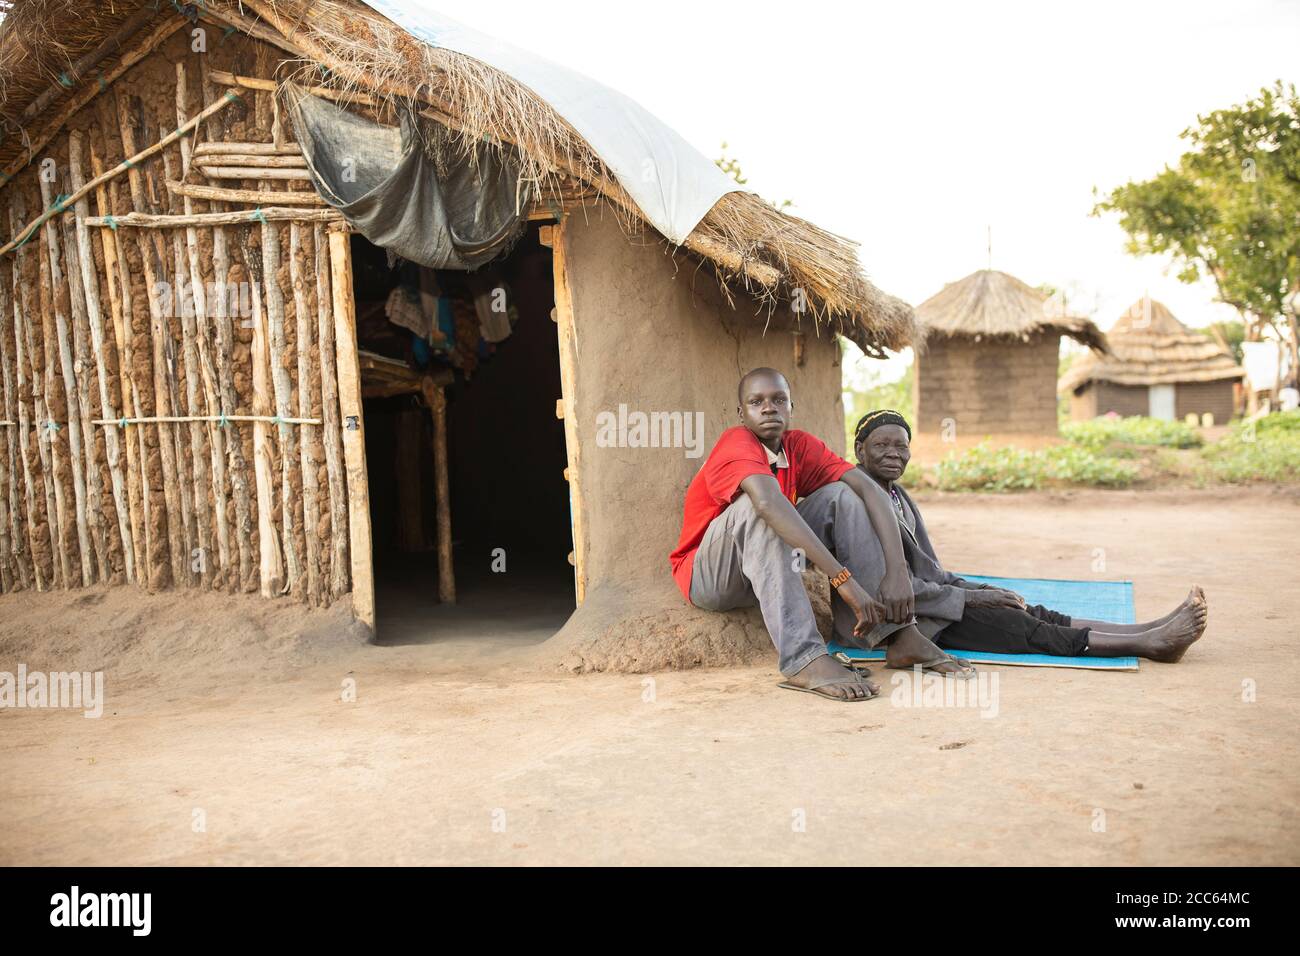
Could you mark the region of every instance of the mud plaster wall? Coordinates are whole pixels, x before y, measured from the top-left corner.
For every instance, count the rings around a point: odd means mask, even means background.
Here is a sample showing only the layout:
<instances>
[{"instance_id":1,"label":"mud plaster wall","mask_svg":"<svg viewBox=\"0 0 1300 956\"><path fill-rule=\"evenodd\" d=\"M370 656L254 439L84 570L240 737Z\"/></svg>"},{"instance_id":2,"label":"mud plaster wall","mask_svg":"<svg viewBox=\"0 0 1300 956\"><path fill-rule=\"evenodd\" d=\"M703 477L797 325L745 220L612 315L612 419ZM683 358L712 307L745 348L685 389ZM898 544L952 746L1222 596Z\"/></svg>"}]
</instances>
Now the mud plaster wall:
<instances>
[{"instance_id":1,"label":"mud plaster wall","mask_svg":"<svg viewBox=\"0 0 1300 956\"><path fill-rule=\"evenodd\" d=\"M844 431L838 342L823 329L819 338L806 319L804 364L795 366L792 334L776 317L766 335L755 299L738 295L734 309L725 302L712 274L687 258L673 259L655 239L627 240L610 211L598 207L567 218L569 275L577 343L576 411L581 452L581 493L585 503L587 599L564 628L538 651L543 664L573 670L645 670L776 658L756 611L714 614L689 607L671 579L668 558L680 533L685 490L722 430L737 423L736 386L741 375L757 366L782 369L792 384L795 426L815 433L843 454ZM598 447L597 414L617 411L621 403L631 411L703 412L703 455L689 459L682 448Z\"/></svg>"},{"instance_id":2,"label":"mud plaster wall","mask_svg":"<svg viewBox=\"0 0 1300 956\"><path fill-rule=\"evenodd\" d=\"M74 515L73 463L68 442L68 403L53 316L62 311L76 335L89 336L84 321L74 322L67 278L76 262L61 261L65 281L55 288L43 231L0 264L0 278L32 327L36 348L23 355L28 381L18 389L13 306L0 319L0 333L5 337L6 399L30 418L28 455L14 455L18 468L8 469L7 444L21 445L18 427L4 428L5 482L19 482L20 515L9 514L10 541L0 558L6 588L124 584L125 564L102 426L92 426L84 441L93 442L100 503L90 510L90 522L99 528L90 580L83 580ZM131 543L140 584L154 590L181 585L229 590L255 590L259 541L253 473L253 426L241 423L224 428L226 479L214 484L210 451L211 429L148 424L119 429L122 468L128 471L128 442L137 466L129 472L129 500L143 520ZM209 28L209 51L194 53L189 29L181 30L78 112L26 170L0 190L0 232L10 235L9 213L21 196L27 222L44 208L37 178L43 160L52 159L57 178L52 193L69 194L68 130L83 132L82 171L90 180L92 152L109 169L127 156L118 124L118 106L126 112L137 152L176 128L176 63L185 62L190 117L226 88L203 89L200 66L270 79L282 54L255 40ZM124 408L120 376L126 355L117 348L101 230L90 228L105 337L105 377L115 413L146 417L161 413L154 377L154 338L142 252L152 247L158 253L159 279L177 288L174 239L184 231L117 229L112 236L127 276L124 329L136 406ZM292 433L295 442L305 437L318 488L316 512L306 515L297 446L272 435L273 517L279 537L291 540L302 571L289 592L304 600L326 602L347 586L307 588L307 534L320 541L316 578L331 579L330 513L321 429L309 426ZM299 347L309 354L307 405L310 417L321 417L314 227L303 225L301 260L309 340L300 343L290 269L290 226L280 224L278 284L284 304L285 349L272 355L287 368L291 384L289 415L299 415ZM108 184L106 209L90 194L87 214L183 213L182 201L168 192L164 181L180 177L181 151L177 144L140 164L146 200L138 207L125 174ZM193 140L271 142L271 94L244 92L244 98L202 125ZM220 403L227 414L275 413L271 400L256 409L252 388L251 313L232 320L230 357L234 401ZM189 402L189 371L179 310L170 309L163 325L174 376L170 414L208 414L202 388L196 406ZM260 272L261 226L226 227L230 283L246 283ZM97 363L87 354L88 361L78 361L74 386L88 385L90 418L102 417ZM200 271L204 284L215 282L212 228L198 229ZM281 465L284 448L291 449L288 500L294 507L292 535L285 534ZM231 553L225 566L218 559L217 497L224 499ZM241 520L233 498L237 477L248 487L252 510ZM31 509L27 508L22 462L25 456L37 489ZM207 327L196 328L217 355L211 302ZM162 440L175 449L175 475L165 473ZM239 568L239 543L251 550L252 567ZM63 423L57 431L39 429L38 419ZM193 212L212 211L212 204L194 199ZM54 533L57 522L58 500L64 505L61 533ZM69 557L66 577L59 572L59 552ZM251 188L257 183L223 181L220 185ZM42 417L36 403L47 394L50 400ZM182 275L188 285L188 256L182 255ZM47 460L52 494L46 495Z\"/></svg>"},{"instance_id":3,"label":"mud plaster wall","mask_svg":"<svg viewBox=\"0 0 1300 956\"><path fill-rule=\"evenodd\" d=\"M975 340L968 336L933 336L916 356L915 374L917 383L913 427L924 433L940 433L951 419L959 434L1002 433L1054 434L1058 431L1056 386L1059 361L1059 333L1032 334L1027 341Z\"/></svg>"}]
</instances>

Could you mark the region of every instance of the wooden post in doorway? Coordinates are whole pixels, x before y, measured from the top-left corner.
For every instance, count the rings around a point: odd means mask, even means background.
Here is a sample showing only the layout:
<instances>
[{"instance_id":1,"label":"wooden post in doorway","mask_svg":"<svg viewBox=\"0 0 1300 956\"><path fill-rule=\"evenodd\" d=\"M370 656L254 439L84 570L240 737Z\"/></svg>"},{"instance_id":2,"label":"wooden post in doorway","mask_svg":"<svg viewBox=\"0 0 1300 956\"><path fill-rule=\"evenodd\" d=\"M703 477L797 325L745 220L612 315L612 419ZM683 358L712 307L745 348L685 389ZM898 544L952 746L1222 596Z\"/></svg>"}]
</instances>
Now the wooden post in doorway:
<instances>
[{"instance_id":1,"label":"wooden post in doorway","mask_svg":"<svg viewBox=\"0 0 1300 956\"><path fill-rule=\"evenodd\" d=\"M563 218L553 226L544 226L539 230L541 243L552 248L555 304L554 317L557 325L562 397L556 408L563 411L568 466L565 473L569 483L573 549L572 562L575 568L575 603L580 607L584 601L587 584L585 518L581 479L581 461L578 433L576 386L577 345L571 291L567 276L568 242L567 220Z\"/></svg>"},{"instance_id":2,"label":"wooden post in doorway","mask_svg":"<svg viewBox=\"0 0 1300 956\"><path fill-rule=\"evenodd\" d=\"M329 231L330 267L341 424L346 476L351 565L351 589L354 617L375 633L375 614L372 538L365 447L350 243L348 232L338 229Z\"/></svg>"},{"instance_id":3,"label":"wooden post in doorway","mask_svg":"<svg viewBox=\"0 0 1300 956\"><path fill-rule=\"evenodd\" d=\"M446 400L444 388L436 383L427 375L422 382L422 390L432 418L434 434L434 461L439 583L439 602L447 604L456 604L455 577L453 563L447 456Z\"/></svg>"}]
</instances>

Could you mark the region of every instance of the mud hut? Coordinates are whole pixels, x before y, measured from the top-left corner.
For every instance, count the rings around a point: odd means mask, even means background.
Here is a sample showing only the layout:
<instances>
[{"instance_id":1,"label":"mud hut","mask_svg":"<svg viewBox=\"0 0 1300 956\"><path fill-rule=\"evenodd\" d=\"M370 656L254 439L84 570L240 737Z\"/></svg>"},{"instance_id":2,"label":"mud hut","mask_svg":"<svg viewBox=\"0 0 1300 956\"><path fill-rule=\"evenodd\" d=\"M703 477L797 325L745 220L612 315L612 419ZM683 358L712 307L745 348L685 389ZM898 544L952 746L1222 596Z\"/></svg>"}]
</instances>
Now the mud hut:
<instances>
[{"instance_id":1,"label":"mud hut","mask_svg":"<svg viewBox=\"0 0 1300 956\"><path fill-rule=\"evenodd\" d=\"M1060 380L1059 391L1069 398L1072 419L1081 420L1112 413L1124 416L1148 416L1167 420L1209 416L1217 423L1227 422L1235 412L1235 389L1245 373L1228 351L1213 339L1185 327L1164 304L1145 297L1128 308L1107 334L1111 354L1103 356L1082 355Z\"/></svg>"},{"instance_id":2,"label":"mud hut","mask_svg":"<svg viewBox=\"0 0 1300 956\"><path fill-rule=\"evenodd\" d=\"M788 369L809 429L842 435L838 334L875 354L911 341L912 310L865 280L854 245L739 190L673 132L632 102L586 78L442 20L416 3L284 0L176 4L18 0L0 25L0 220L8 239L0 243L0 584L6 591L101 585L253 592L320 606L345 599L369 629L406 596L492 590L498 606L527 619L541 595L564 594L575 667L599 666L601 638L655 619L674 663L696 661L718 623L691 624L666 570L685 487L716 434L732 420L737 373L760 364Z\"/></svg>"},{"instance_id":3,"label":"mud hut","mask_svg":"<svg viewBox=\"0 0 1300 956\"><path fill-rule=\"evenodd\" d=\"M1056 389L1061 335L1069 336L1092 349L1105 350L1105 339L1090 319L1063 315L1048 295L1004 272L982 269L945 287L916 308L917 325L925 340L915 359L914 419L917 430L924 434L963 433L968 436L991 434L1054 434L1057 430Z\"/></svg>"}]
</instances>

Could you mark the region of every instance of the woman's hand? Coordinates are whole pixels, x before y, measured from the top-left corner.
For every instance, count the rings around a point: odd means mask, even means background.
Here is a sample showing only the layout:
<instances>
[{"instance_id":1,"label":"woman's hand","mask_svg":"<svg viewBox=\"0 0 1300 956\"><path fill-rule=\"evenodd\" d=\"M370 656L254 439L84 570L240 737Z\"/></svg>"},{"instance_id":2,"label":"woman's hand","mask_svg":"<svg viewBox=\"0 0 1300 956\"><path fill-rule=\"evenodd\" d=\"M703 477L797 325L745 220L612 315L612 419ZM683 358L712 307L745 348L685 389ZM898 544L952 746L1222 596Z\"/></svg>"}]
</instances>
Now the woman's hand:
<instances>
[{"instance_id":1,"label":"woman's hand","mask_svg":"<svg viewBox=\"0 0 1300 956\"><path fill-rule=\"evenodd\" d=\"M1022 610L1026 609L1026 602L1019 594L1005 589L997 588L971 590L966 592L966 605L973 607L990 607L1013 608Z\"/></svg>"},{"instance_id":2,"label":"woman's hand","mask_svg":"<svg viewBox=\"0 0 1300 956\"><path fill-rule=\"evenodd\" d=\"M837 589L840 596L854 612L857 619L853 632L855 637L865 637L875 625L885 620L885 607L870 596L858 583L855 579L850 578Z\"/></svg>"},{"instance_id":3,"label":"woman's hand","mask_svg":"<svg viewBox=\"0 0 1300 956\"><path fill-rule=\"evenodd\" d=\"M887 571L882 580L880 588L880 599L885 608L887 620L893 623L905 623L911 621L914 615L914 595L909 574L902 569L894 571Z\"/></svg>"}]
</instances>

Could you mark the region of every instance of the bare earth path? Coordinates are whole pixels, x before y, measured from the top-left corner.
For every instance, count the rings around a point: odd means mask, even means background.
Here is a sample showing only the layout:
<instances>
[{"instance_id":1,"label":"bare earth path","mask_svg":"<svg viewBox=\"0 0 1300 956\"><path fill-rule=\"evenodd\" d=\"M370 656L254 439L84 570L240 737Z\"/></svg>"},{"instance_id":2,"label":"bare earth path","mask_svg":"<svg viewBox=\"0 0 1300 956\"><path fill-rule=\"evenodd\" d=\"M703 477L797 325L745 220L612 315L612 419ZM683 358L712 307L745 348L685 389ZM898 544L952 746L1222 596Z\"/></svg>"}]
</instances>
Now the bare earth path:
<instances>
[{"instance_id":1,"label":"bare earth path","mask_svg":"<svg viewBox=\"0 0 1300 956\"><path fill-rule=\"evenodd\" d=\"M998 715L986 719L977 708L902 708L885 696L860 705L837 705L777 689L775 662L762 667L637 675L554 676L524 672L511 662L518 639L475 636L404 647L359 646L318 635L284 645L275 630L305 615L292 607L267 620L230 620L228 599L85 592L75 615L53 615L70 599L46 594L0 597L0 669L104 666L109 704L99 721L65 710L0 710L0 864L376 863L1300 864L1300 666L1297 662L1299 496L1265 491L1141 492L929 497L926 514L942 556L955 569L1013 576L1133 578L1140 618L1163 614L1200 582L1212 601L1209 632L1179 666L1144 664L1137 674L998 667ZM213 618L197 628L178 624L186 610ZM338 614L307 616L336 636ZM356 702L339 699L348 677L356 681ZM118 642L105 648L85 628Z\"/></svg>"}]
</instances>

